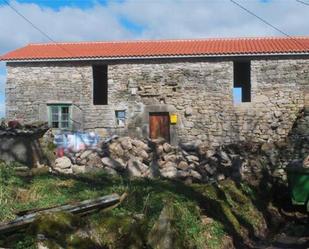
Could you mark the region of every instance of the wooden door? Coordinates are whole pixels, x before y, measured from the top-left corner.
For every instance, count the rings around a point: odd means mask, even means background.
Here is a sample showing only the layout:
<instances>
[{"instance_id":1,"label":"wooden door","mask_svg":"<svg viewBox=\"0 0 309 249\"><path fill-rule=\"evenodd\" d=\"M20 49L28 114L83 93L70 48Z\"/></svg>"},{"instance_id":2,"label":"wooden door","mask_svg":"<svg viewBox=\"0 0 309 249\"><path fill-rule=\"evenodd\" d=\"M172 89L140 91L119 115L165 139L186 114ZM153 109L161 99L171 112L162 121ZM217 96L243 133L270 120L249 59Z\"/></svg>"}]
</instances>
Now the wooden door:
<instances>
[{"instance_id":1,"label":"wooden door","mask_svg":"<svg viewBox=\"0 0 309 249\"><path fill-rule=\"evenodd\" d=\"M149 130L150 137L151 139L155 139L160 137L164 138L167 142L170 142L170 124L169 113L165 113L160 112L162 113L150 113L149 116L149 124L150 132Z\"/></svg>"}]
</instances>

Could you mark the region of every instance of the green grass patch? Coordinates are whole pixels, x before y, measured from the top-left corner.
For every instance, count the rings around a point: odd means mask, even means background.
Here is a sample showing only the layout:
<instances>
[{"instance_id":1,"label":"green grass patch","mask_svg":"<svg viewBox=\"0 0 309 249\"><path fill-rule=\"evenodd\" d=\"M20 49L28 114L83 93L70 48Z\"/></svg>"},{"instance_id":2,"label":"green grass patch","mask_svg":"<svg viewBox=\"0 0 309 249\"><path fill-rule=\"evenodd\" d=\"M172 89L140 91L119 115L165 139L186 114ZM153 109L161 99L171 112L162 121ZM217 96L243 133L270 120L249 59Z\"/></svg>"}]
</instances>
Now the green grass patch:
<instances>
[{"instance_id":1,"label":"green grass patch","mask_svg":"<svg viewBox=\"0 0 309 249\"><path fill-rule=\"evenodd\" d=\"M121 194L127 192L128 196L121 205L107 213L103 211L84 217L78 217L79 223L72 217L64 214L39 218L33 226L24 233L24 239L15 240L13 235L0 237L0 246L10 246L10 248L31 248L34 244L36 234L41 233L45 235L53 246L59 245L66 248L151 248L148 242L148 238L156 223L164 207L169 206L171 211L170 216L171 231L177 239L177 248L196 249L221 249L223 238L227 235L240 242L251 232L260 228L264 223L263 217L254 206L252 200L253 191L246 185L237 185L231 181L225 181L218 184L197 184L187 185L181 182L164 180L137 179L133 180L118 177L114 178L101 173L75 176L57 176L45 173L28 177L17 176L14 170L14 165L7 165L3 163L0 166L0 221L5 221L13 219L19 211L30 209L50 207L67 203L89 199L113 193ZM210 218L212 222L203 222L206 216ZM80 234L88 234L85 238Z\"/></svg>"}]
</instances>

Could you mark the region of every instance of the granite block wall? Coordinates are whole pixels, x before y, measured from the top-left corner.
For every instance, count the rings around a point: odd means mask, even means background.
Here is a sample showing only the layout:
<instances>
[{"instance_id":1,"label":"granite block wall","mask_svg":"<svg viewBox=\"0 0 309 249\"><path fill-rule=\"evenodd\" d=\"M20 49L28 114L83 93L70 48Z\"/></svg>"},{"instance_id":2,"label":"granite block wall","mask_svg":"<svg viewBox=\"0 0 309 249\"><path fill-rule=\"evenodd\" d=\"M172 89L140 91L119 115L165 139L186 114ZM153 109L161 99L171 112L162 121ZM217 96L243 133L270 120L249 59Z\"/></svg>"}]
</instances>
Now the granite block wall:
<instances>
[{"instance_id":1,"label":"granite block wall","mask_svg":"<svg viewBox=\"0 0 309 249\"><path fill-rule=\"evenodd\" d=\"M172 143L191 141L203 141L215 146L240 141L275 141L284 138L289 132L298 113L308 102L309 70L309 59L251 59L251 86L252 102L235 105L233 101L233 61L225 59L190 61L171 61L113 62L108 64L108 105L102 106L93 105L92 94L92 67L90 62L67 62L7 63L8 74L6 89L6 112L8 119L18 119L24 122L44 121L48 119L48 104L57 103L66 103L71 105L73 124L74 129L95 130L105 137L114 134L128 134L132 136L147 137L149 128L149 112L166 112L178 114L178 123L171 126ZM118 128L115 115L115 110L125 110L127 115L126 126Z\"/></svg>"}]
</instances>

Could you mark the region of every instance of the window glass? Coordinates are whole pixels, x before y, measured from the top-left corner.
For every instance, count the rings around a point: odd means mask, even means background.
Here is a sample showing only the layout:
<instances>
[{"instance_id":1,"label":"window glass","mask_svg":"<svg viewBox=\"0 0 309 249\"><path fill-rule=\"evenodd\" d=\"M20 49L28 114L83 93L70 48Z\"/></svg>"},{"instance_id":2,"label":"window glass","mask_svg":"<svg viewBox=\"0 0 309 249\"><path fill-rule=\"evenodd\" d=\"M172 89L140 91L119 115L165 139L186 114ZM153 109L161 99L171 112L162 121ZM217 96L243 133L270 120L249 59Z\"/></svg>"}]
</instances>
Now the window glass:
<instances>
[{"instance_id":1,"label":"window glass","mask_svg":"<svg viewBox=\"0 0 309 249\"><path fill-rule=\"evenodd\" d=\"M62 113L64 114L68 114L69 112L69 107L62 107Z\"/></svg>"},{"instance_id":2,"label":"window glass","mask_svg":"<svg viewBox=\"0 0 309 249\"><path fill-rule=\"evenodd\" d=\"M63 122L67 122L69 119L69 107L62 107L61 110L61 119Z\"/></svg>"},{"instance_id":3,"label":"window glass","mask_svg":"<svg viewBox=\"0 0 309 249\"><path fill-rule=\"evenodd\" d=\"M61 128L69 128L69 122L61 122Z\"/></svg>"},{"instance_id":4,"label":"window glass","mask_svg":"<svg viewBox=\"0 0 309 249\"><path fill-rule=\"evenodd\" d=\"M126 112L124 110L120 110L115 112L116 116L117 125L123 127L125 126L126 116Z\"/></svg>"},{"instance_id":5,"label":"window glass","mask_svg":"<svg viewBox=\"0 0 309 249\"><path fill-rule=\"evenodd\" d=\"M118 111L117 114L118 118L125 118L125 111Z\"/></svg>"},{"instance_id":6,"label":"window glass","mask_svg":"<svg viewBox=\"0 0 309 249\"><path fill-rule=\"evenodd\" d=\"M59 120L58 116L59 114L58 107L56 106L51 106L52 120L54 122L58 122L58 118Z\"/></svg>"},{"instance_id":7,"label":"window glass","mask_svg":"<svg viewBox=\"0 0 309 249\"><path fill-rule=\"evenodd\" d=\"M52 122L52 128L59 128L59 122Z\"/></svg>"},{"instance_id":8,"label":"window glass","mask_svg":"<svg viewBox=\"0 0 309 249\"><path fill-rule=\"evenodd\" d=\"M53 114L57 114L58 116L58 106L51 106L52 115Z\"/></svg>"}]
</instances>

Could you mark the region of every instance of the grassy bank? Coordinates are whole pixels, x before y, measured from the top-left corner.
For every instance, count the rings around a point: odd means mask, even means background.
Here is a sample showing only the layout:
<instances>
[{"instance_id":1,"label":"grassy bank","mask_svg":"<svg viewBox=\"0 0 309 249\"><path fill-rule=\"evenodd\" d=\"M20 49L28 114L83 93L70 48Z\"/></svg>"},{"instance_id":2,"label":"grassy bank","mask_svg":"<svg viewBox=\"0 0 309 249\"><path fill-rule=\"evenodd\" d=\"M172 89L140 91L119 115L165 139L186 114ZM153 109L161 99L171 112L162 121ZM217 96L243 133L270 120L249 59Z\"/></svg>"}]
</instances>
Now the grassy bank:
<instances>
[{"instance_id":1,"label":"grassy bank","mask_svg":"<svg viewBox=\"0 0 309 249\"><path fill-rule=\"evenodd\" d=\"M201 184L186 185L180 182L165 180L154 180L140 179L132 180L120 178L113 178L102 173L81 175L75 177L65 176L56 176L46 172L37 172L31 176L18 176L14 170L14 165L7 165L3 163L0 166L0 221L4 222L15 218L18 212L27 209L47 207L63 204L69 202L83 200L113 193L122 193L127 192L128 196L121 205L114 209L107 211L101 211L86 217L78 217L63 213L42 216L33 225L22 232L0 237L0 246L5 246L13 248L35 248L37 234L43 235L50 248L105 248L154 248L161 243L169 243L176 248L194 248L201 249L232 248L231 240L235 245L240 246L255 238L262 236L266 228L265 220L262 214L256 207L256 193L247 184L237 184L230 180L223 181L218 184L205 185Z\"/></svg>"}]
</instances>

